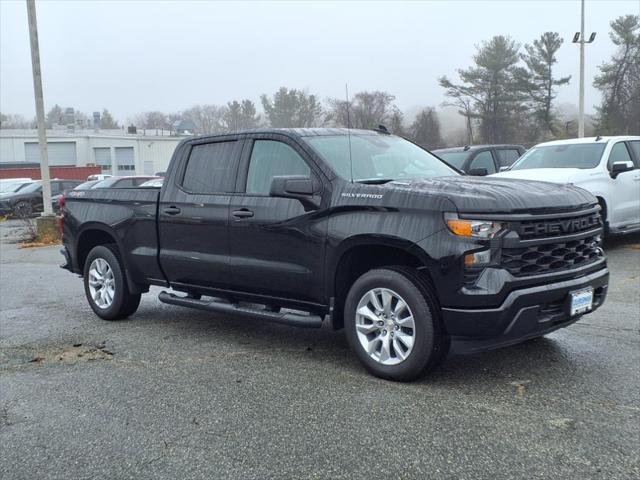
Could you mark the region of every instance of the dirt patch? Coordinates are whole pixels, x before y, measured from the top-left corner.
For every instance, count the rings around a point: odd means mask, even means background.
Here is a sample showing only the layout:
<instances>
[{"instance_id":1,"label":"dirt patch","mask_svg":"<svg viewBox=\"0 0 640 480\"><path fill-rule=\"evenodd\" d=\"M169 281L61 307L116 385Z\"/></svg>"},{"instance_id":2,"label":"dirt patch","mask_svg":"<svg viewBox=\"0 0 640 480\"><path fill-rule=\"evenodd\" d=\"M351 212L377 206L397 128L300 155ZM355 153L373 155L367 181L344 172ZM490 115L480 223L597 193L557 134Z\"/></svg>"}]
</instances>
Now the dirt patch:
<instances>
[{"instance_id":1,"label":"dirt patch","mask_svg":"<svg viewBox=\"0 0 640 480\"><path fill-rule=\"evenodd\" d=\"M26 242L20 243L19 248L30 248L45 247L55 245L59 245L61 244L60 240L56 238L57 239L44 239L43 241L35 242Z\"/></svg>"},{"instance_id":2,"label":"dirt patch","mask_svg":"<svg viewBox=\"0 0 640 480\"><path fill-rule=\"evenodd\" d=\"M41 364L49 364L58 363L71 364L85 361L108 360L113 357L113 352L109 351L104 345L92 345L74 344L74 345L58 349L54 349L40 352L28 362L30 363Z\"/></svg>"}]
</instances>

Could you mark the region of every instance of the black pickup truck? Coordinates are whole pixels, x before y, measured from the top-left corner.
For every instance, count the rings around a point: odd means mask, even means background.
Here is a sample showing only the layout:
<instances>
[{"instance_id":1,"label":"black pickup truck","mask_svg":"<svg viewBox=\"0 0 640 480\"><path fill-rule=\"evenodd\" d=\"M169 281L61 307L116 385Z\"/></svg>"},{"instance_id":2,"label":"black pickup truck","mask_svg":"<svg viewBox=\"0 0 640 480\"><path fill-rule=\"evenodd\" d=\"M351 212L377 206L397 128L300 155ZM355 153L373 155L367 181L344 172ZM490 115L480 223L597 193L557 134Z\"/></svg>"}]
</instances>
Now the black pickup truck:
<instances>
[{"instance_id":1,"label":"black pickup truck","mask_svg":"<svg viewBox=\"0 0 640 480\"><path fill-rule=\"evenodd\" d=\"M100 189L71 191L64 206L64 267L82 276L90 308L102 319L115 320L133 315L150 284L172 289L158 295L164 303L306 327L320 327L325 321L337 329L344 328L352 348L369 372L384 378L407 381L421 376L451 352L470 352L517 343L567 326L604 303L609 275L600 242L602 229L597 199L583 189L542 182L465 176L420 147L383 131L332 129L273 129L186 139L175 150L162 188Z\"/></svg>"}]
</instances>

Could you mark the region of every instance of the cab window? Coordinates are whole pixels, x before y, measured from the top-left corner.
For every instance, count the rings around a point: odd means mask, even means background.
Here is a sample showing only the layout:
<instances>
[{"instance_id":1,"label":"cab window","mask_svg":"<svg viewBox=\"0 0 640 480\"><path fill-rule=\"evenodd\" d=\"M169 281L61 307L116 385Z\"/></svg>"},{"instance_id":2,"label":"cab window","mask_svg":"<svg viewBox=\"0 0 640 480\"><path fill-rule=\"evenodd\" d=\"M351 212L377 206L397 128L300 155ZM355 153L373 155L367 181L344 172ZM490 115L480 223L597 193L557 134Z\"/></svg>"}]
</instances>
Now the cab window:
<instances>
[{"instance_id":1,"label":"cab window","mask_svg":"<svg viewBox=\"0 0 640 480\"><path fill-rule=\"evenodd\" d=\"M246 188L246 193L261 195L268 195L270 190L273 177L278 176L298 175L303 176L310 177L311 173L310 168L298 153L290 146L280 141L264 140L255 140L251 155L247 177Z\"/></svg>"},{"instance_id":2,"label":"cab window","mask_svg":"<svg viewBox=\"0 0 640 480\"><path fill-rule=\"evenodd\" d=\"M488 175L489 174L496 173L495 163L494 162L493 157L490 151L483 151L478 154L472 161L470 165L468 170L479 169L486 169Z\"/></svg>"},{"instance_id":3,"label":"cab window","mask_svg":"<svg viewBox=\"0 0 640 480\"><path fill-rule=\"evenodd\" d=\"M617 142L613 147L610 153L608 163L609 171L614 163L623 162L633 162L629 152L624 142Z\"/></svg>"}]
</instances>

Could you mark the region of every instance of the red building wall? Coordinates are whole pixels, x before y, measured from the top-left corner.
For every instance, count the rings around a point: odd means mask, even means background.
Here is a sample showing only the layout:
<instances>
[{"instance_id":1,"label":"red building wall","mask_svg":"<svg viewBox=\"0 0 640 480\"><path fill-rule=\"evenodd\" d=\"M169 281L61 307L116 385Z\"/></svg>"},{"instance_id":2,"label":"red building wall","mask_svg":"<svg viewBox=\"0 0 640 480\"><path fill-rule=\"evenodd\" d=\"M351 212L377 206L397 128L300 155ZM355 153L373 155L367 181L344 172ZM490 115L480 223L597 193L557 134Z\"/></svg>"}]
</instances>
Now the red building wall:
<instances>
[{"instance_id":1,"label":"red building wall","mask_svg":"<svg viewBox=\"0 0 640 480\"><path fill-rule=\"evenodd\" d=\"M82 180L86 180L89 175L97 174L101 174L101 167L97 166L90 167L49 167L50 178ZM41 179L40 168L0 168L0 179L21 178Z\"/></svg>"}]
</instances>

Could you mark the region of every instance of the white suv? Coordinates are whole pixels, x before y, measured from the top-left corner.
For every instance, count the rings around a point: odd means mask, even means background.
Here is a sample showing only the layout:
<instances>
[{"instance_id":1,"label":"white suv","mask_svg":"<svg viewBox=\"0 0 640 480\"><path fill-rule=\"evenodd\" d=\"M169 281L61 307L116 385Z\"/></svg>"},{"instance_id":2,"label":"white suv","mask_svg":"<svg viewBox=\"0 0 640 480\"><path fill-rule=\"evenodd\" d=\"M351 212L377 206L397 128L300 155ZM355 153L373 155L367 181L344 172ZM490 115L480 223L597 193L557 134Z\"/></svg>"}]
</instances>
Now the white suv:
<instances>
[{"instance_id":1,"label":"white suv","mask_svg":"<svg viewBox=\"0 0 640 480\"><path fill-rule=\"evenodd\" d=\"M494 176L545 181L551 182L576 185L589 191L597 197L601 205L606 231L613 234L640 231L640 136L616 136L614 137L598 137L553 141L539 144L529 150L506 171L502 171Z\"/></svg>"}]
</instances>

